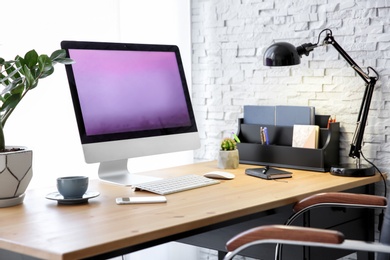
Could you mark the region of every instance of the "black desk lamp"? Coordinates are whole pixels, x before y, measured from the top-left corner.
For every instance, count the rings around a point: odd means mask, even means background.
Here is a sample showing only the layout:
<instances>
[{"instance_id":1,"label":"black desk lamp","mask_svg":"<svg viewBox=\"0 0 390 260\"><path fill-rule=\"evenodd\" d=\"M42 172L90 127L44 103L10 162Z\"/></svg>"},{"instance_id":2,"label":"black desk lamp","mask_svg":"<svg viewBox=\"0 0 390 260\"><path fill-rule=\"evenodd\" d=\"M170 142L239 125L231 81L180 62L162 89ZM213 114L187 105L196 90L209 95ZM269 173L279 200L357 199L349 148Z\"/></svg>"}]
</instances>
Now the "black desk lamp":
<instances>
[{"instance_id":1,"label":"black desk lamp","mask_svg":"<svg viewBox=\"0 0 390 260\"><path fill-rule=\"evenodd\" d=\"M337 166L332 167L330 171L334 175L353 177L357 177L370 176L375 174L375 170L374 167L360 164L361 148L370 105L376 81L378 80L379 76L377 72L371 67L367 67L367 73L364 72L342 48L335 40L330 29L323 29L318 36L318 42L314 44L310 43L306 43L299 46L295 47L289 43L284 42L276 43L267 48L265 52L263 61L265 66L287 66L300 64L300 59L304 53L306 56L317 47L324 46L329 44L333 46L340 54L351 66L364 81L366 83L366 87L360 109L358 116L356 128L352 141L349 156L355 159L357 163ZM319 45L320 37L323 32L326 32L326 36L321 44ZM375 77L369 76L370 70L375 73Z\"/></svg>"}]
</instances>

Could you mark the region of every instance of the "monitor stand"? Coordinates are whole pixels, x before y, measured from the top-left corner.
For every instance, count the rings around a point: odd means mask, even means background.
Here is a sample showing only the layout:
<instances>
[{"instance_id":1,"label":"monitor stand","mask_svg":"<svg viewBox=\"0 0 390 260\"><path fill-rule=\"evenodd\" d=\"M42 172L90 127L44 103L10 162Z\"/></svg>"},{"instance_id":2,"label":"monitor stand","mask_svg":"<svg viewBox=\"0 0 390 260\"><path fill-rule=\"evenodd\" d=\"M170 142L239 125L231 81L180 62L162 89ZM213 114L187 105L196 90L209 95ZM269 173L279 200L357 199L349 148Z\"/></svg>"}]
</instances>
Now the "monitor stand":
<instances>
[{"instance_id":1,"label":"monitor stand","mask_svg":"<svg viewBox=\"0 0 390 260\"><path fill-rule=\"evenodd\" d=\"M105 162L101 162L98 171L98 175L101 180L112 183L126 186L153 181L161 179L156 177L141 175L133 174L128 171L127 165L128 161L127 158L122 160L111 161Z\"/></svg>"}]
</instances>

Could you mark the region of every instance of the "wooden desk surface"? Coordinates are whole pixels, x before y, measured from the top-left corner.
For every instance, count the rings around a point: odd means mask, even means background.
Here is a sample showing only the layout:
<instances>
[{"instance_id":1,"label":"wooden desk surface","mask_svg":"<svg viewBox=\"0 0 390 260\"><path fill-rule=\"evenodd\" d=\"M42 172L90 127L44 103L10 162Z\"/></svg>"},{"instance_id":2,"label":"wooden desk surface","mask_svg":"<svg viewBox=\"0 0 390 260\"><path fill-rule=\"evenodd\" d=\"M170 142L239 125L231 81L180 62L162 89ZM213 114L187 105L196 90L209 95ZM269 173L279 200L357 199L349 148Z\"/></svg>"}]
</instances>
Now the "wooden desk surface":
<instances>
[{"instance_id":1,"label":"wooden desk surface","mask_svg":"<svg viewBox=\"0 0 390 260\"><path fill-rule=\"evenodd\" d=\"M57 190L54 186L49 189L28 190L23 204L18 206L0 209L0 248L45 259L77 259L91 256L165 237L187 231L293 203L304 197L315 193L329 191L340 191L380 181L380 176L357 178L336 177L327 173L293 170L293 178L280 181L264 180L244 175L244 169L253 166L241 165L238 169L228 170L236 175L235 180L224 180L220 184L168 195L166 204L116 205L115 198L126 196L149 196L154 194L143 192L133 192L131 188L105 183L98 180L91 180L89 191L100 191L100 196L90 200L88 204L80 205L57 205L57 202L44 198L48 193ZM217 162L207 162L149 172L144 174L165 177L182 175L191 173L200 174L217 169Z\"/></svg>"}]
</instances>

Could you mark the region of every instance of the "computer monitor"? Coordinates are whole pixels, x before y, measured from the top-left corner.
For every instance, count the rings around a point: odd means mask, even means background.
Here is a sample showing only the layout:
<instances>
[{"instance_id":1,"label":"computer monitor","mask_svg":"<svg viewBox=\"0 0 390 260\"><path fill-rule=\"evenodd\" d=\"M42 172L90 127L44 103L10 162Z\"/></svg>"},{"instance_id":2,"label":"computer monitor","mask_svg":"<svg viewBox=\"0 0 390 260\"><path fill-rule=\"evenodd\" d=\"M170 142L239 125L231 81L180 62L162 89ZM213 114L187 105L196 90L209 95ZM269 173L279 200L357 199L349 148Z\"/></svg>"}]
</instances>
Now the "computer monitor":
<instances>
[{"instance_id":1,"label":"computer monitor","mask_svg":"<svg viewBox=\"0 0 390 260\"><path fill-rule=\"evenodd\" d=\"M178 46L171 45L137 44L96 42L63 41L60 46L66 50L68 56L74 60L74 64L66 66L66 70L85 160L88 163L100 163L98 175L100 179L118 184L129 185L153 180L154 178L130 173L127 168L128 158L138 157L196 149L200 147L200 142L188 88Z\"/></svg>"}]
</instances>

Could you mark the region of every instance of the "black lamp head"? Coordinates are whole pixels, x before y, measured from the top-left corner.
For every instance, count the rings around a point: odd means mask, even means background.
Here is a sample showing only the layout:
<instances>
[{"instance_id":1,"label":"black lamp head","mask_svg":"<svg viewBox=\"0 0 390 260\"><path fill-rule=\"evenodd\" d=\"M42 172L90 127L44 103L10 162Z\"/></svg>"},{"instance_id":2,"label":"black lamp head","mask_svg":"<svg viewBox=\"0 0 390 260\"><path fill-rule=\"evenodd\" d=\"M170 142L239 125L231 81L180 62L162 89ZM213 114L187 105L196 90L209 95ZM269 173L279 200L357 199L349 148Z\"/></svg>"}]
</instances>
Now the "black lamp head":
<instances>
[{"instance_id":1,"label":"black lamp head","mask_svg":"<svg viewBox=\"0 0 390 260\"><path fill-rule=\"evenodd\" d=\"M266 66L285 66L296 65L300 64L300 59L304 53L306 56L318 45L309 43L301 45L296 47L289 43L285 42L278 42L280 43L275 43L268 47L264 54L263 63Z\"/></svg>"}]
</instances>

